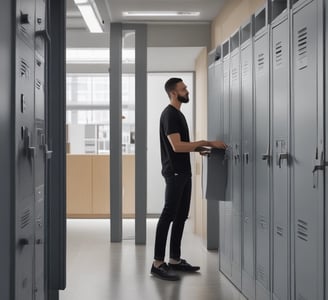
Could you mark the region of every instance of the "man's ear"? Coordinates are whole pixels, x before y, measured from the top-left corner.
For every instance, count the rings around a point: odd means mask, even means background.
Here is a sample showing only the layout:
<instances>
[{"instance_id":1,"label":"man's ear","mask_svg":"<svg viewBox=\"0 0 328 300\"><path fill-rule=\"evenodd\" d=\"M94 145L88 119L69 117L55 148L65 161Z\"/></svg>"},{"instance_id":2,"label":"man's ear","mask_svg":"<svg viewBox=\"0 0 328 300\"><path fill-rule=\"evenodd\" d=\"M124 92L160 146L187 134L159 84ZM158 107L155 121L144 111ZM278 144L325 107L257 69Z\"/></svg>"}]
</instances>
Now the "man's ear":
<instances>
[{"instance_id":1,"label":"man's ear","mask_svg":"<svg viewBox=\"0 0 328 300\"><path fill-rule=\"evenodd\" d=\"M177 96L177 92L173 90L170 92L171 98L176 98Z\"/></svg>"}]
</instances>

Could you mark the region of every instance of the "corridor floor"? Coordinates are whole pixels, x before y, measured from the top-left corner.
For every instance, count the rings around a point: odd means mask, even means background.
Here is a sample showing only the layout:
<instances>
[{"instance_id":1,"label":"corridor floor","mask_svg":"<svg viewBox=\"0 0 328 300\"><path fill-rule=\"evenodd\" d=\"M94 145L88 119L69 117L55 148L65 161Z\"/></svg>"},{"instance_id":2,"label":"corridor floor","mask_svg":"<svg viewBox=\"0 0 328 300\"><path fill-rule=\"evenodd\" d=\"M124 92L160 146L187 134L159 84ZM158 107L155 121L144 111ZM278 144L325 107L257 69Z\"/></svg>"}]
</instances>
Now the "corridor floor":
<instances>
[{"instance_id":1,"label":"corridor floor","mask_svg":"<svg viewBox=\"0 0 328 300\"><path fill-rule=\"evenodd\" d=\"M135 245L134 236L134 220L123 220L123 243L110 243L110 220L78 220L68 219L67 224L67 289L60 292L60 300L148 300L241 300L245 299L223 274L219 273L217 252L208 251L201 238L192 233L191 224L187 222L182 245L183 257L192 263L201 267L200 272L195 274L183 275L180 282L169 282L158 279L150 275L150 269L152 261L155 230L158 219L147 219L147 246Z\"/></svg>"}]
</instances>

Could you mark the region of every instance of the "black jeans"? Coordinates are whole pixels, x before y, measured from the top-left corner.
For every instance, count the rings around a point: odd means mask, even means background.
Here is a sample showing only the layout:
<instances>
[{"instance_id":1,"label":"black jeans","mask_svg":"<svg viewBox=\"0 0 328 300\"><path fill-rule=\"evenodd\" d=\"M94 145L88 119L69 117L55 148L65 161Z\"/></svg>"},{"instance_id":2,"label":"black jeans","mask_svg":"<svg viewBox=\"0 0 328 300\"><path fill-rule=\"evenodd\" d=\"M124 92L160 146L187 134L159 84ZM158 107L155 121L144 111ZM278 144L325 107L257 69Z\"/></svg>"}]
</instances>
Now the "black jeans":
<instances>
[{"instance_id":1,"label":"black jeans","mask_svg":"<svg viewBox=\"0 0 328 300\"><path fill-rule=\"evenodd\" d=\"M155 243L155 252L154 259L157 260L164 261L166 244L168 232L171 222L173 222L172 224L170 244L170 258L178 260L180 259L181 249L181 243L185 222L188 216L190 206L191 190L191 176L180 174L165 178L166 183L165 198L165 204L157 225Z\"/></svg>"}]
</instances>

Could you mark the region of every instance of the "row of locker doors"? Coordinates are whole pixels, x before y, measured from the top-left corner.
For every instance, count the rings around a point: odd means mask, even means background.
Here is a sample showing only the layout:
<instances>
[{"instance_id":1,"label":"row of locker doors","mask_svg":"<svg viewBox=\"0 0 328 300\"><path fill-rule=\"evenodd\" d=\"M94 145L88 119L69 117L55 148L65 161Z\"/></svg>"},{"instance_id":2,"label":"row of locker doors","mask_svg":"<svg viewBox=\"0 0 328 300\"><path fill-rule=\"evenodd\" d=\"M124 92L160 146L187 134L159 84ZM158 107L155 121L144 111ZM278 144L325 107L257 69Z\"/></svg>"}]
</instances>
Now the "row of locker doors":
<instances>
[{"instance_id":1,"label":"row of locker doors","mask_svg":"<svg viewBox=\"0 0 328 300\"><path fill-rule=\"evenodd\" d=\"M219 48L219 58L209 66L209 99L208 134L210 139L222 139L229 145L223 163L227 164L227 185L224 199L219 199L220 225L219 259L220 269L242 292L249 299L269 300L288 299L307 300L324 299L324 172L325 160L324 145L323 60L323 3L314 1L299 1L289 5L269 23L268 20L269 4Z\"/></svg>"}]
</instances>

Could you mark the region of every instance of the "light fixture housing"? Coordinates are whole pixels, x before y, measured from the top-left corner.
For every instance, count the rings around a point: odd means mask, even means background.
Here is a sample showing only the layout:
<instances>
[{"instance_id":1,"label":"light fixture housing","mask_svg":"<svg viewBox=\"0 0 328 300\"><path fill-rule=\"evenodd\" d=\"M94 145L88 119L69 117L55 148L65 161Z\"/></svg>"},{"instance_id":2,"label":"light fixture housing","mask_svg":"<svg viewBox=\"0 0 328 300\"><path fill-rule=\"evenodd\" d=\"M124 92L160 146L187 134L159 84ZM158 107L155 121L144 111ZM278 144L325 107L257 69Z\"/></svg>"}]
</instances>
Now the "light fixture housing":
<instances>
[{"instance_id":1,"label":"light fixture housing","mask_svg":"<svg viewBox=\"0 0 328 300\"><path fill-rule=\"evenodd\" d=\"M91 33L102 33L103 29L100 15L95 2L93 1L95 0L74 0L74 1L78 8L81 14Z\"/></svg>"},{"instance_id":2,"label":"light fixture housing","mask_svg":"<svg viewBox=\"0 0 328 300\"><path fill-rule=\"evenodd\" d=\"M125 11L122 13L124 17L198 17L200 14L200 12L184 11Z\"/></svg>"}]
</instances>

